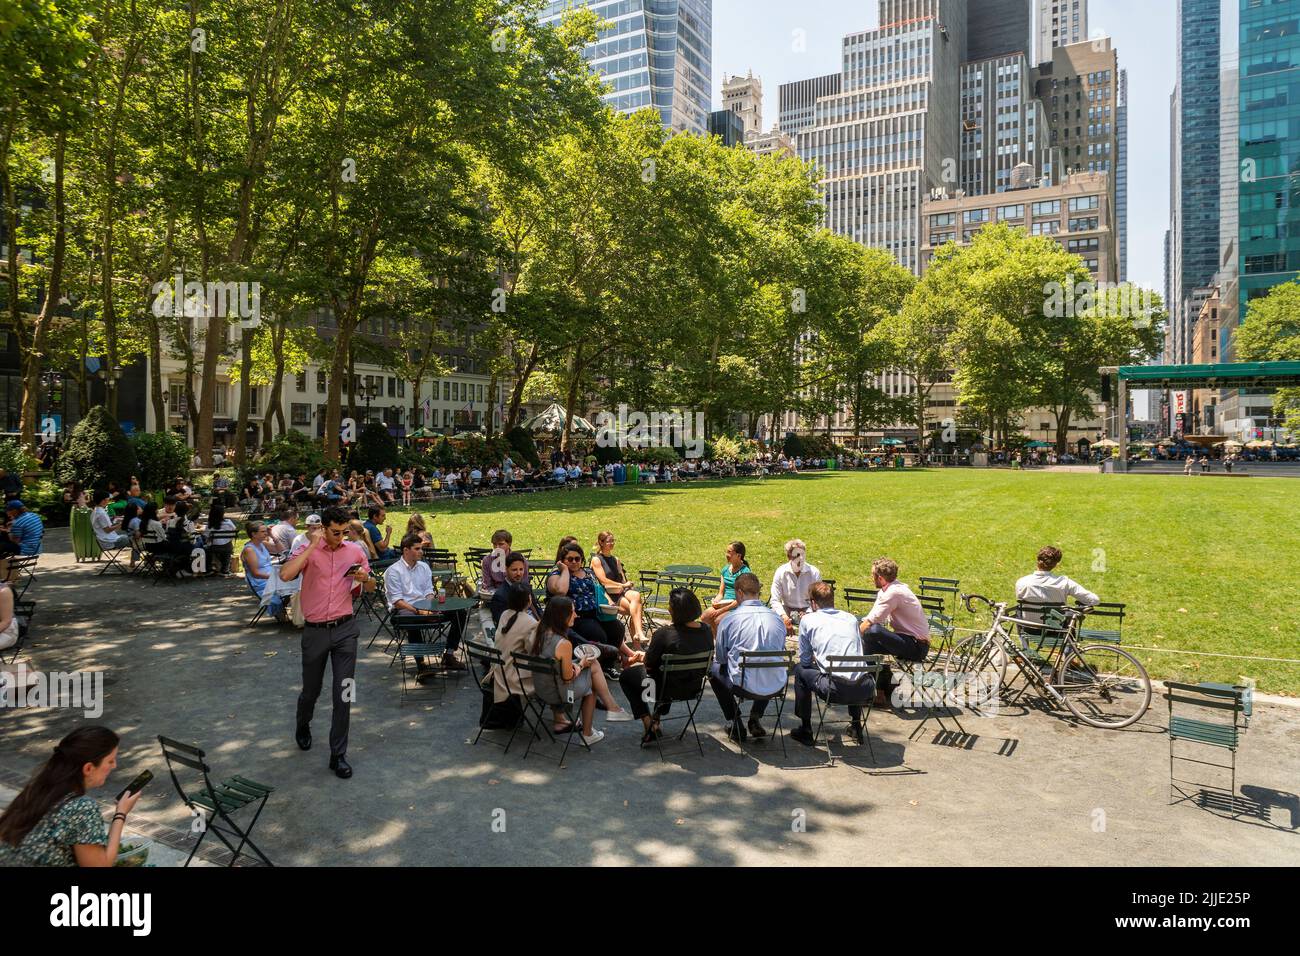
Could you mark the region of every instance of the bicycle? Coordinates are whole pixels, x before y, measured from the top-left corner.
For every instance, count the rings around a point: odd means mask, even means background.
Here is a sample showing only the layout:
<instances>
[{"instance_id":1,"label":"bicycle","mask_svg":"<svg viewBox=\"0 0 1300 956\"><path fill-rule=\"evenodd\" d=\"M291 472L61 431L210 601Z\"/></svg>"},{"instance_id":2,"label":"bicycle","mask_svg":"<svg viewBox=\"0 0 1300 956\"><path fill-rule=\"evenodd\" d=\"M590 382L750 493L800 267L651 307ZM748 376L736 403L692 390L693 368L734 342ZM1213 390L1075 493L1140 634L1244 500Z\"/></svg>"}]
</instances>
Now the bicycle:
<instances>
[{"instance_id":1,"label":"bicycle","mask_svg":"<svg viewBox=\"0 0 1300 956\"><path fill-rule=\"evenodd\" d=\"M1019 674L1049 703L1065 706L1080 722L1103 729L1122 729L1138 721L1148 710L1152 697L1152 683L1140 661L1130 653L1110 644L1079 645L1077 638L1078 626L1091 609L1086 606L1072 606L1057 612L1065 619L1060 622L1048 620L1036 621L1011 617L1006 605L977 594L966 594L961 597L968 612L974 613L972 602L978 599L994 610L994 619L987 633L973 635L955 644L944 666L945 680L952 682L959 675L976 686L992 688L994 700L1004 688L1007 668L1013 662ZM1043 656L1006 630L1008 623L1043 634L1047 655Z\"/></svg>"}]
</instances>

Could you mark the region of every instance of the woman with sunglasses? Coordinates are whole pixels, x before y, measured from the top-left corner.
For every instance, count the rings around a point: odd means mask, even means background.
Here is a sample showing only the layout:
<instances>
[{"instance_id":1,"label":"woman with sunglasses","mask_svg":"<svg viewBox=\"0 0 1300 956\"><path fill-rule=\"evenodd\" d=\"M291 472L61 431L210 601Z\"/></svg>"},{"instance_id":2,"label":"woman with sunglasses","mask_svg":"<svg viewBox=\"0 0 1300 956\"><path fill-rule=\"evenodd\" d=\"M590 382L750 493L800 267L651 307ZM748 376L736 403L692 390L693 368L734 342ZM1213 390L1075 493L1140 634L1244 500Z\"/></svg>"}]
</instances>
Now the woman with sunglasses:
<instances>
[{"instance_id":1,"label":"woman with sunglasses","mask_svg":"<svg viewBox=\"0 0 1300 956\"><path fill-rule=\"evenodd\" d=\"M636 587L628 581L623 564L613 553L615 537L611 531L601 531L597 537L597 551L593 558L591 568L595 576L622 614L626 614L629 620L632 646L639 650L643 639L642 624L642 598Z\"/></svg>"},{"instance_id":2,"label":"woman with sunglasses","mask_svg":"<svg viewBox=\"0 0 1300 956\"><path fill-rule=\"evenodd\" d=\"M562 545L556 567L547 575L546 586L548 594L567 597L574 605L576 616L572 629L579 643L589 643L597 646L601 654L601 663L606 667L629 666L644 657L627 646L624 640L624 628L618 620L609 621L600 619L595 587L595 577L585 567L585 555L580 545L574 542Z\"/></svg>"}]
</instances>

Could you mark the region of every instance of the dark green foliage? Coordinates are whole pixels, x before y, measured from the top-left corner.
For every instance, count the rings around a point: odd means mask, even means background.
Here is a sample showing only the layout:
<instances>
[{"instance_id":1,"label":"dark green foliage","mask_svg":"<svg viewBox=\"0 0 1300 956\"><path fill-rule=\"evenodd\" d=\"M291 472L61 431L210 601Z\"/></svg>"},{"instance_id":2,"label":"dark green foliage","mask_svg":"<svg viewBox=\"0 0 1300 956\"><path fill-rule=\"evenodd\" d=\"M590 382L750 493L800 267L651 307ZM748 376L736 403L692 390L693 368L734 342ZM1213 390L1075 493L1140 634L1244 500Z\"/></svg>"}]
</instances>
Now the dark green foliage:
<instances>
[{"instance_id":1,"label":"dark green foliage","mask_svg":"<svg viewBox=\"0 0 1300 956\"><path fill-rule=\"evenodd\" d=\"M335 466L325 456L320 442L295 430L289 430L285 435L266 444L255 461L240 471L238 479L242 485L251 475L272 472L276 474L289 473L295 476L304 473L309 481L323 468Z\"/></svg>"},{"instance_id":2,"label":"dark green foliage","mask_svg":"<svg viewBox=\"0 0 1300 956\"><path fill-rule=\"evenodd\" d=\"M56 462L54 472L56 480L62 484L72 481L78 482L83 488L96 489L106 488L111 480L125 490L137 468L134 446L105 407L96 405L75 427L64 450Z\"/></svg>"},{"instance_id":3,"label":"dark green foliage","mask_svg":"<svg viewBox=\"0 0 1300 956\"><path fill-rule=\"evenodd\" d=\"M399 453L396 441L389 433L386 425L380 422L369 422L364 425L355 445L350 453L348 462L349 468L362 472L369 470L377 473L386 468L396 467L399 463Z\"/></svg>"},{"instance_id":4,"label":"dark green foliage","mask_svg":"<svg viewBox=\"0 0 1300 956\"><path fill-rule=\"evenodd\" d=\"M129 438L139 465L137 475L143 490L150 491L165 489L177 476L189 478L192 453L182 437L173 432L162 432L158 433L136 432Z\"/></svg>"},{"instance_id":5,"label":"dark green foliage","mask_svg":"<svg viewBox=\"0 0 1300 956\"><path fill-rule=\"evenodd\" d=\"M537 467L540 463L536 445L530 433L521 427L517 426L507 433L505 437L512 454L512 458L517 462L525 463L530 466Z\"/></svg>"}]
</instances>

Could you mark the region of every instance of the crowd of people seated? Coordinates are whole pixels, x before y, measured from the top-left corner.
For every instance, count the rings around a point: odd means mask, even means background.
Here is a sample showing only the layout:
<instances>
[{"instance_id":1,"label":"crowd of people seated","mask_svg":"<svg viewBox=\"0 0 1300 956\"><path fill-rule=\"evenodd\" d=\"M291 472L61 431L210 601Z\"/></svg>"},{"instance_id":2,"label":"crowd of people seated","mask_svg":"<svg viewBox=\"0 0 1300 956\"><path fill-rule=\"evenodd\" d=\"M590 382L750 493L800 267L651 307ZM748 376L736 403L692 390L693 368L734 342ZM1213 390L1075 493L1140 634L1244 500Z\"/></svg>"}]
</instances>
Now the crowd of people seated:
<instances>
[{"instance_id":1,"label":"crowd of people seated","mask_svg":"<svg viewBox=\"0 0 1300 956\"><path fill-rule=\"evenodd\" d=\"M891 558L879 558L870 566L877 597L862 618L837 607L834 588L807 559L807 545L797 538L785 543L786 562L775 571L768 602L761 599L762 583L747 561L743 541L728 543L718 593L706 609L693 588L677 587L668 596L669 622L646 637L640 630L640 614L628 614L643 599L614 552L615 535L602 530L590 560L576 537L563 538L540 593L531 588L529 558L514 549L513 536L503 528L492 535L492 550L481 559L480 592L496 645L507 662L514 653L539 654L559 661L561 686L537 686L535 675L508 667L485 676L485 710L504 708L520 691L533 692L553 709L555 730L566 730L574 718L589 744L604 738L591 724L597 709L606 709L609 720L640 720L644 747L661 737L661 722L674 701L684 701L698 690L670 684L662 668L664 655L714 654L707 681L727 722L727 735L734 740L768 736L762 722L771 701L782 694L788 676L783 668L741 668L746 651L782 652L792 640L797 647L792 674L798 726L790 736L801 744L813 745L812 698L829 696L849 707L851 736L863 740L862 710L867 706L888 707L895 678L890 669L832 672L830 658L877 655L899 662L924 662L931 648L929 615L909 586L898 579L899 567ZM1037 570L1016 582L1017 600L1095 604L1098 596L1056 571L1062 552L1049 546L1037 555ZM610 689L617 682L629 707L619 706ZM614 609L636 626L627 630ZM591 653L574 651L588 644Z\"/></svg>"}]
</instances>

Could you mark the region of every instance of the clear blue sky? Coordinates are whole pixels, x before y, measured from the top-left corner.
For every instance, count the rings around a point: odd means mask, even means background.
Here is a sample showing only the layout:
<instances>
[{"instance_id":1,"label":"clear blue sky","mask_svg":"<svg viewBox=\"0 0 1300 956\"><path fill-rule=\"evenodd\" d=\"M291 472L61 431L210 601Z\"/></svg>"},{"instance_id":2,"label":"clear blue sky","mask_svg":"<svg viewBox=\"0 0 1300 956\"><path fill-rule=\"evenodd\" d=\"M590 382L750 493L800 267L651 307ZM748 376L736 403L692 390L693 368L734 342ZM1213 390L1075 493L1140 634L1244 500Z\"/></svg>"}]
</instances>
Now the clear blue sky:
<instances>
[{"instance_id":1,"label":"clear blue sky","mask_svg":"<svg viewBox=\"0 0 1300 956\"><path fill-rule=\"evenodd\" d=\"M1164 277L1164 236L1169 220L1169 100L1175 81L1175 0L1090 0L1089 31L1110 34L1129 81L1129 280L1163 293ZM714 0L713 58L714 104L720 103L722 76L752 71L764 81L764 126L772 126L778 118L778 85L839 70L841 37L848 33L877 26L878 0ZM806 51L794 52L795 30L805 31ZM1225 38L1235 35L1229 23L1225 23ZM1235 8L1234 0L1226 0L1225 6Z\"/></svg>"}]
</instances>

